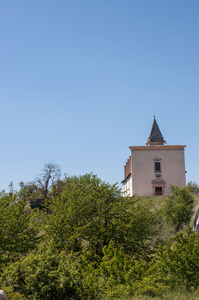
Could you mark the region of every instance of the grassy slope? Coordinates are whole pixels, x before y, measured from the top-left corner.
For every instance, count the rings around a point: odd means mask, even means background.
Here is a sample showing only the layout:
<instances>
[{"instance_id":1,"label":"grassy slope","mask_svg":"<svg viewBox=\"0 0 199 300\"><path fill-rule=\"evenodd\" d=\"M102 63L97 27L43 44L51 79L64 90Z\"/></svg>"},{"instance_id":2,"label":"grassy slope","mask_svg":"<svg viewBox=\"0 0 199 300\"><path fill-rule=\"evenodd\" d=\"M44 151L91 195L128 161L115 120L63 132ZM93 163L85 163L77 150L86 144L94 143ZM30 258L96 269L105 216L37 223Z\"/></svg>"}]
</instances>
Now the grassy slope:
<instances>
[{"instance_id":1,"label":"grassy slope","mask_svg":"<svg viewBox=\"0 0 199 300\"><path fill-rule=\"evenodd\" d=\"M159 232L160 232L151 242L154 247L156 246L156 239L157 237L163 241L165 241L172 237L175 233L173 228L166 223L166 221L163 215L162 221L163 221L161 226L162 226ZM165 197L163 196L143 196L141 197L137 197L139 198L141 203L144 204L151 200L152 203L152 207L156 210L160 209L164 202ZM194 222L195 214L197 210L199 207L199 194L193 194L195 199L195 204L194 213L191 219L190 226L192 227Z\"/></svg>"},{"instance_id":2,"label":"grassy slope","mask_svg":"<svg viewBox=\"0 0 199 300\"><path fill-rule=\"evenodd\" d=\"M144 204L145 203L148 201L152 200L152 201L154 208L159 209L162 205L164 201L165 196L145 196L141 197L138 198L140 198L140 202ZM192 227L193 223L193 222L195 215L196 212L199 207L199 194L193 194L195 199L195 206L194 211L195 211L194 213L190 224L191 224Z\"/></svg>"},{"instance_id":3,"label":"grassy slope","mask_svg":"<svg viewBox=\"0 0 199 300\"><path fill-rule=\"evenodd\" d=\"M176 290L178 291L169 291L159 297L138 297L123 298L121 297L117 298L113 298L111 299L124 300L199 300L199 291L197 291L194 293L193 293L186 291L180 290ZM147 202L148 201L152 200L152 202L155 208L158 209L162 206L165 197L163 196L153 196L155 197L149 196L142 196L144 197L140 197L140 200L143 204ZM193 226L194 219L195 215L196 212L199 207L199 195L193 194L195 199L195 211L191 220L191 221L190 225ZM168 238L168 236L165 235L165 238Z\"/></svg>"}]
</instances>

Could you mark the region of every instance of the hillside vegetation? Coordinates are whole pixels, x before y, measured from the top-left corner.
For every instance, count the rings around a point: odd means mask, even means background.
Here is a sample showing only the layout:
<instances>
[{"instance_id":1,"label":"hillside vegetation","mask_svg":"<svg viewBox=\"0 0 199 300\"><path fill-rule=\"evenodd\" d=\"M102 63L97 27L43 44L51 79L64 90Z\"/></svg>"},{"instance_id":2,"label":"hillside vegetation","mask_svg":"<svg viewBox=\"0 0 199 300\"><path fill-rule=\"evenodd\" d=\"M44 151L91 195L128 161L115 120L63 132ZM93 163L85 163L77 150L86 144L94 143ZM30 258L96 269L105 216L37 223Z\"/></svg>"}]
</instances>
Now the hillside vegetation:
<instances>
[{"instance_id":1,"label":"hillside vegetation","mask_svg":"<svg viewBox=\"0 0 199 300\"><path fill-rule=\"evenodd\" d=\"M21 183L19 192L14 191L11 184L9 193L2 192L0 196L0 284L0 288L4 290L8 299L42 299L46 300L67 299L130 299L199 299L199 235L192 230L193 217L195 209L199 206L199 198L197 194L190 193L188 189L171 186L171 197L131 197L123 198L122 194L116 185L111 185L102 181L96 176L92 174L76 177L67 177L63 180L56 179L56 175L51 168L46 168L43 176L37 182L25 184ZM30 209L30 203L41 203L41 198L44 203L42 209Z\"/></svg>"},{"instance_id":2,"label":"hillside vegetation","mask_svg":"<svg viewBox=\"0 0 199 300\"><path fill-rule=\"evenodd\" d=\"M141 196L136 198L139 198L141 203L144 204L151 200L152 198L153 207L158 210L163 206L164 202L165 196ZM192 215L190 222L190 226L192 226L194 221L195 214L197 210L199 207L199 194L191 193L193 195L194 199L194 213Z\"/></svg>"}]
</instances>

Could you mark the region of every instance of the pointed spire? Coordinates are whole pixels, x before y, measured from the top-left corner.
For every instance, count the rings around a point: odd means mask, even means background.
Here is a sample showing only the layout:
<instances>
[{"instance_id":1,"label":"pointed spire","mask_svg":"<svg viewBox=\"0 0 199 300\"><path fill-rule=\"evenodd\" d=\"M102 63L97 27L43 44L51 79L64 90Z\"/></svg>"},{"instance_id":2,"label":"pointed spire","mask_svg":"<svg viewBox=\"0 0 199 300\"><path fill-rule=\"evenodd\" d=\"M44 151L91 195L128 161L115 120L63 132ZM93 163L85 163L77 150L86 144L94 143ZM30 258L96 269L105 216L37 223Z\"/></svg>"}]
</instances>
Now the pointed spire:
<instances>
[{"instance_id":1,"label":"pointed spire","mask_svg":"<svg viewBox=\"0 0 199 300\"><path fill-rule=\"evenodd\" d=\"M155 118L155 117L154 115L154 119L152 127L150 133L149 137L147 141L147 145L149 146L156 145L164 145L165 142L161 132L158 126L157 122Z\"/></svg>"}]
</instances>

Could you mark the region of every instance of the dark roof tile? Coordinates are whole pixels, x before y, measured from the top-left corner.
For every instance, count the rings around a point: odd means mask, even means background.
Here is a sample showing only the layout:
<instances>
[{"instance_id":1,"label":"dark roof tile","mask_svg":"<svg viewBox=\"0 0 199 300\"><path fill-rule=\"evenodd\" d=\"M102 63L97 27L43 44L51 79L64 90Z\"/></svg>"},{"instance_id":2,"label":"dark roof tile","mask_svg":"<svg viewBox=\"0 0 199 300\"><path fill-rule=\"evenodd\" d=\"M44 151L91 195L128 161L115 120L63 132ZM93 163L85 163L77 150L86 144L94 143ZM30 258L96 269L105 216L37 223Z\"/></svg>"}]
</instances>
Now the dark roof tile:
<instances>
[{"instance_id":1,"label":"dark roof tile","mask_svg":"<svg viewBox=\"0 0 199 300\"><path fill-rule=\"evenodd\" d=\"M147 141L150 142L164 142L164 139L160 130L156 121L155 116L154 119L153 123L149 137Z\"/></svg>"}]
</instances>

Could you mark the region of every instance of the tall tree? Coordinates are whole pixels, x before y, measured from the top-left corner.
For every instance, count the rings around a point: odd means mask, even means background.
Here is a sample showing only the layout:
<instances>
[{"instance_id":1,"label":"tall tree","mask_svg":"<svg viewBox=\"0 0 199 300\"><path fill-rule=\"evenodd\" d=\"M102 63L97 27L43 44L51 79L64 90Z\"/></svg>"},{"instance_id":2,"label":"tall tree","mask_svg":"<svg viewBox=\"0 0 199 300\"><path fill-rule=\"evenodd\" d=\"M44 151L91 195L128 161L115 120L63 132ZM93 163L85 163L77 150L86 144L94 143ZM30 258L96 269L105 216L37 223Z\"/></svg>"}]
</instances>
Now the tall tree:
<instances>
[{"instance_id":1,"label":"tall tree","mask_svg":"<svg viewBox=\"0 0 199 300\"><path fill-rule=\"evenodd\" d=\"M102 181L94 175L90 174L77 177L68 177L65 181L65 189L51 200L50 207L52 214L45 214L45 230L47 234L47 239L53 239L53 243L60 249L80 251L83 246L89 247L95 254L102 255L102 248L108 245L112 239L117 247L123 245L126 252L140 253L147 248L146 240L152 236L153 232L154 215L150 210L148 205L141 205L138 198L132 197L124 198L116 185L111 185Z\"/></svg>"}]
</instances>

